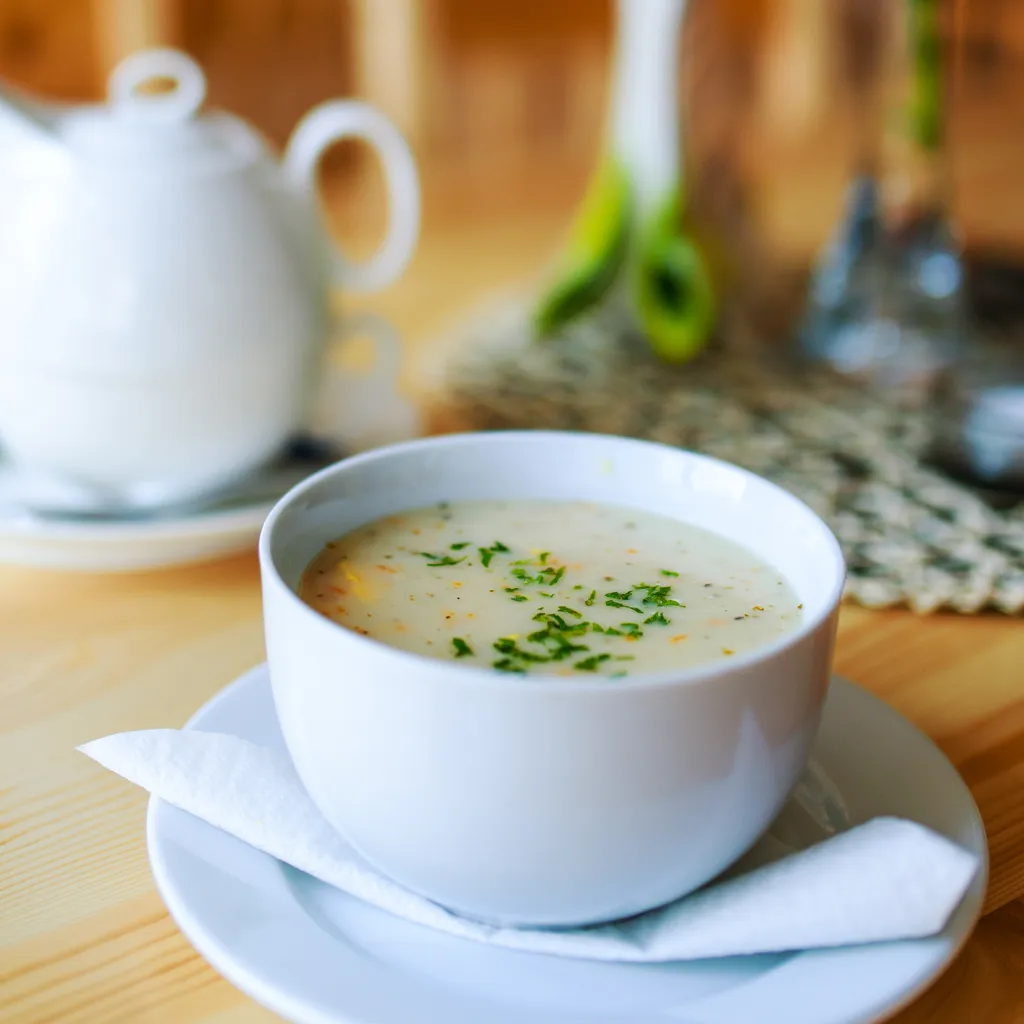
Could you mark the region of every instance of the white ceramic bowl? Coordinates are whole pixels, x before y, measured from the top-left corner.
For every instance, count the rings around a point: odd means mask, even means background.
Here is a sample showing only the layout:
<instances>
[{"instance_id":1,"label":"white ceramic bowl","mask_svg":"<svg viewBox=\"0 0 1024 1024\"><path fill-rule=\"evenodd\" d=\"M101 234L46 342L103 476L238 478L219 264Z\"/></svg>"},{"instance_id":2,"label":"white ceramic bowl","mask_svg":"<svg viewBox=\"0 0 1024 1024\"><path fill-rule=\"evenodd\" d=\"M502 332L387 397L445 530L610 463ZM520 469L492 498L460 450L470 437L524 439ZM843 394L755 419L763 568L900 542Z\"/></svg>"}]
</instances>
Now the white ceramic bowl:
<instances>
[{"instance_id":1,"label":"white ceramic bowl","mask_svg":"<svg viewBox=\"0 0 1024 1024\"><path fill-rule=\"evenodd\" d=\"M507 432L437 437L380 449L329 467L293 489L268 516L260 541L267 649L275 701L286 742L302 781L329 821L376 867L403 885L465 915L504 924L574 925L620 918L665 903L706 882L742 854L771 822L806 763L828 682L845 567L830 530L808 507L779 488L730 464L665 446L609 436L545 432ZM741 543L784 573L805 606L800 628L751 653L700 667L617 680L516 677L403 652L347 630L313 612L294 592L305 566L327 541L385 515L446 500L519 498L581 500L619 504L676 517Z\"/></svg>"}]
</instances>

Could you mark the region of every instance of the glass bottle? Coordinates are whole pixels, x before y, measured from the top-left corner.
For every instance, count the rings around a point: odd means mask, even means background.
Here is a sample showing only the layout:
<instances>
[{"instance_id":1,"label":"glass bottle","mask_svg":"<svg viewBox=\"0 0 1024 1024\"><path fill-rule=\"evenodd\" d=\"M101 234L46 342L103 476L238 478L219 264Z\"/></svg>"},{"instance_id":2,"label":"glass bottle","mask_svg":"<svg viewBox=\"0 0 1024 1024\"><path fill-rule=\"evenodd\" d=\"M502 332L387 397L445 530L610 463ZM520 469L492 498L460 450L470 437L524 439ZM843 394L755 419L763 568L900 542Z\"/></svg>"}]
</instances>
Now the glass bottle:
<instances>
[{"instance_id":1,"label":"glass bottle","mask_svg":"<svg viewBox=\"0 0 1024 1024\"><path fill-rule=\"evenodd\" d=\"M915 404L924 400L961 349L964 331L964 285L960 247L948 217L948 180L945 138L946 79L938 0L903 0L871 6L874 16L881 19L867 81L863 82L860 168L849 189L844 217L813 273L800 333L800 347L806 356Z\"/></svg>"}]
</instances>

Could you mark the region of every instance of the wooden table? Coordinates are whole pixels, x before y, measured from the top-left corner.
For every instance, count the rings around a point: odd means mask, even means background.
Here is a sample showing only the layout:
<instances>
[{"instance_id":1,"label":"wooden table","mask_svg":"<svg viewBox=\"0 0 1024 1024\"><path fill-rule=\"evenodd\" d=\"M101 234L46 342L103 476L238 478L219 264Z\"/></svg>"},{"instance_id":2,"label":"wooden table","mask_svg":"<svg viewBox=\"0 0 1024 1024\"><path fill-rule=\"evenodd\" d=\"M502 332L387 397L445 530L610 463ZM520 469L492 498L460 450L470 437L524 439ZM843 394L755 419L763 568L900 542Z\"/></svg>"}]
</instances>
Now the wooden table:
<instances>
[{"instance_id":1,"label":"wooden table","mask_svg":"<svg viewBox=\"0 0 1024 1024\"><path fill-rule=\"evenodd\" d=\"M0 1019L10 1024L142 1022L245 1024L278 1019L230 986L197 956L170 920L155 891L146 859L144 832L145 794L78 755L74 745L114 731L180 725L203 701L264 656L256 558L250 554L217 563L125 577L78 576L10 568L0 570ZM905 612L873 613L849 606L843 614L836 669L880 695L934 737L962 772L982 809L992 847L991 882L983 919L962 955L926 995L896 1018L901 1024L1001 1024L1024 1021L1024 624L1017 618L939 616L922 619ZM441 238L428 234L423 254L406 280L379 303L413 339L427 335L471 293L530 272L558 230L558 224L526 217L500 234L470 224ZM416 380L427 351L413 346L409 378Z\"/></svg>"}]
</instances>

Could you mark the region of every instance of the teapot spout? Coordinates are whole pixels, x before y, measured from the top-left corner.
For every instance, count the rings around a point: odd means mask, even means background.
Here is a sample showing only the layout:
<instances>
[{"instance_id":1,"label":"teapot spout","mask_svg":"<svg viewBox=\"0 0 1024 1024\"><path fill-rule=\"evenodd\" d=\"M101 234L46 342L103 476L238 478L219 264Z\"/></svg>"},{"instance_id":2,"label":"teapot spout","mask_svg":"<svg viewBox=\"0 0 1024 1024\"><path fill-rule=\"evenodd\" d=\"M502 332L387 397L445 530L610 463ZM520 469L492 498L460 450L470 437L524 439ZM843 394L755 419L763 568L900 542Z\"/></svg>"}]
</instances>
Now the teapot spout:
<instances>
[{"instance_id":1,"label":"teapot spout","mask_svg":"<svg viewBox=\"0 0 1024 1024\"><path fill-rule=\"evenodd\" d=\"M0 85L0 155L16 159L29 158L29 154L55 154L64 148L55 131L55 119L46 105L34 101L5 85Z\"/></svg>"}]
</instances>

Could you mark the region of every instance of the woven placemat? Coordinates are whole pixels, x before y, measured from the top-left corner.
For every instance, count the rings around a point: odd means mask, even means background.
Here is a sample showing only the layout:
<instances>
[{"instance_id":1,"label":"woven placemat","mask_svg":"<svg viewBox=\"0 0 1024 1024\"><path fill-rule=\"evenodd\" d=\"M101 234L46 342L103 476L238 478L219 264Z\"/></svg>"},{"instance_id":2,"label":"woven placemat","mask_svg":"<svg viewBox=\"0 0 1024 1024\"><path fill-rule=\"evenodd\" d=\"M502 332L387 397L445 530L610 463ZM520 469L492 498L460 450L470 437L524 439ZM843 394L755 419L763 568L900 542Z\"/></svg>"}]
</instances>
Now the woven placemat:
<instances>
[{"instance_id":1,"label":"woven placemat","mask_svg":"<svg viewBox=\"0 0 1024 1024\"><path fill-rule=\"evenodd\" d=\"M1024 611L1024 505L995 509L977 493L927 466L923 457L932 436L927 414L896 409L856 386L827 373L782 368L749 354L711 353L695 363L676 369L655 361L623 311L610 306L545 343L532 341L526 302L510 300L465 322L447 343L452 354L446 365L440 403L447 422L461 429L575 429L647 438L720 457L767 477L804 500L828 521L842 544L849 564L848 598L873 609L907 604L921 613L947 608L966 614L991 609L1013 614Z\"/></svg>"}]
</instances>

